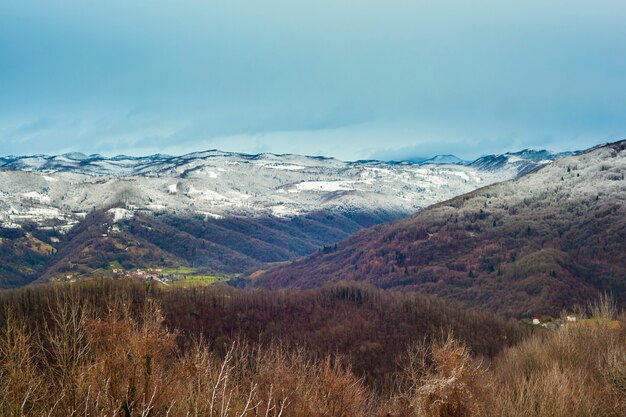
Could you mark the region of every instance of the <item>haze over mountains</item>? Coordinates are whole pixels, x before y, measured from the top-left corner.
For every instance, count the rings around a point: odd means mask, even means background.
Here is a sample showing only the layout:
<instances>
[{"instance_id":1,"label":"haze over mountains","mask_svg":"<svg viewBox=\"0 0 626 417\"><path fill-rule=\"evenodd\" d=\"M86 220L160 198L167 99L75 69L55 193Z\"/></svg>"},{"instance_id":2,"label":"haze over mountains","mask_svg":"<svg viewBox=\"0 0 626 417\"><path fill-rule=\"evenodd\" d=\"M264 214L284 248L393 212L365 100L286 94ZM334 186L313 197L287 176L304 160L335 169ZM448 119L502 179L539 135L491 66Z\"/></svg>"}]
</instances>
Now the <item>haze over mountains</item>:
<instances>
[{"instance_id":1,"label":"haze over mountains","mask_svg":"<svg viewBox=\"0 0 626 417\"><path fill-rule=\"evenodd\" d=\"M2 286L22 285L36 279L44 280L61 277L80 277L118 261L125 268L165 265L190 265L221 273L240 273L262 267L265 263L290 260L313 252L321 246L338 241L362 228L404 217L422 208L498 181L509 179L548 163L561 155L537 151L483 157L469 164L437 164L391 163L375 161L344 162L331 158L265 154L249 155L215 151L207 151L175 157L163 155L106 158L98 155L68 154L57 156L0 157L0 257L6 261L2 266Z\"/></svg>"},{"instance_id":2,"label":"haze over mountains","mask_svg":"<svg viewBox=\"0 0 626 417\"><path fill-rule=\"evenodd\" d=\"M306 288L343 280L365 281L381 287L420 291L509 315L558 314L560 310L595 299L602 291L611 292L621 303L626 300L626 141L594 148L579 155L562 158L520 178L488 186L430 207L404 220L367 229L328 249L263 274L256 281L257 285L268 287Z\"/></svg>"}]
</instances>

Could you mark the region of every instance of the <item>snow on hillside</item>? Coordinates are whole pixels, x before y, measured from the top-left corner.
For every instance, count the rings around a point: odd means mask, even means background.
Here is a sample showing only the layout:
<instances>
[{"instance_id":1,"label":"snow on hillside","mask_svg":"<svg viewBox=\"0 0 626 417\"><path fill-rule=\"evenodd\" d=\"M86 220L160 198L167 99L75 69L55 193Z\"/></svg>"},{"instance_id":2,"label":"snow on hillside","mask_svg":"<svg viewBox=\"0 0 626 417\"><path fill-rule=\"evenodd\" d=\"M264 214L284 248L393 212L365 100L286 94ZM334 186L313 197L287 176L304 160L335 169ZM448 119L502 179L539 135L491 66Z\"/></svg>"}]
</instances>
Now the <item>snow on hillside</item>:
<instances>
[{"instance_id":1,"label":"snow on hillside","mask_svg":"<svg viewBox=\"0 0 626 417\"><path fill-rule=\"evenodd\" d=\"M626 142L622 141L615 144L593 148L585 152L572 155L566 155L551 163L537 173L519 178L513 187L508 184L500 184L493 187L490 200L495 204L506 206L521 204L530 199L540 200L544 205L551 204L575 204L596 199L608 199L619 204L624 204L626 196L626 185L624 181L626 174ZM550 162L543 160L543 164ZM476 198L476 204L480 204Z\"/></svg>"},{"instance_id":2,"label":"snow on hillside","mask_svg":"<svg viewBox=\"0 0 626 417\"><path fill-rule=\"evenodd\" d=\"M489 184L516 177L519 172L509 164L483 169L479 166L466 166L455 164L425 164L370 162L345 162L330 158L272 154L248 155L216 151L206 151L175 157L163 155L136 158L123 156L108 158L98 155L68 154L55 156L3 157L0 161L0 227L18 227L30 221L44 227L68 230L91 210L112 207L122 207L129 212L111 211L116 221L128 218L134 212L168 212L180 215L199 215L215 218L232 215L289 217L320 210L348 212L361 211L410 214L424 207Z\"/></svg>"},{"instance_id":3,"label":"snow on hillside","mask_svg":"<svg viewBox=\"0 0 626 417\"><path fill-rule=\"evenodd\" d=\"M538 151L526 149L521 151L517 152L483 156L466 165L473 167L482 171L500 172L504 170L509 170L517 173L517 176L522 176L534 170L538 167L549 164L555 160L578 154L578 152L568 152L554 153L543 150Z\"/></svg>"},{"instance_id":4,"label":"snow on hillside","mask_svg":"<svg viewBox=\"0 0 626 417\"><path fill-rule=\"evenodd\" d=\"M463 164L466 162L454 155L448 154L446 155L438 155L429 159L427 159L421 162L423 164Z\"/></svg>"},{"instance_id":5,"label":"snow on hillside","mask_svg":"<svg viewBox=\"0 0 626 417\"><path fill-rule=\"evenodd\" d=\"M333 282L357 280L386 288L400 288L404 291L418 291L513 316L521 316L530 311L554 315L564 308L584 304L605 291L614 294L625 302L626 253L624 249L626 222L626 139L560 159L534 172L511 181L501 182L452 199L408 218L354 234L331 251L319 252L255 275L254 284L271 288L309 288Z\"/></svg>"}]
</instances>

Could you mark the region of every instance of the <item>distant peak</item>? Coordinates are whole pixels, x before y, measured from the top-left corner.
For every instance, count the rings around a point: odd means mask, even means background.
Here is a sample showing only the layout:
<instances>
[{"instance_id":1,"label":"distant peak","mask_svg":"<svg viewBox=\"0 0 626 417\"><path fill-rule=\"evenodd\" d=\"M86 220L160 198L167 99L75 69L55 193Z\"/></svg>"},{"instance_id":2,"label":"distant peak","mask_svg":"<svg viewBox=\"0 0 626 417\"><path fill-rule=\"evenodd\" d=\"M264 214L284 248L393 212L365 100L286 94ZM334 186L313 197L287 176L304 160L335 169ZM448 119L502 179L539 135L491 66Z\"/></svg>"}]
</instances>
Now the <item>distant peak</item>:
<instances>
[{"instance_id":1,"label":"distant peak","mask_svg":"<svg viewBox=\"0 0 626 417\"><path fill-rule=\"evenodd\" d=\"M80 161L85 160L91 158L85 154L81 152L70 152L62 155L64 157L73 160Z\"/></svg>"},{"instance_id":2,"label":"distant peak","mask_svg":"<svg viewBox=\"0 0 626 417\"><path fill-rule=\"evenodd\" d=\"M422 161L419 163L426 164L461 164L465 162L458 157L452 154L444 154L440 155L437 155L431 158Z\"/></svg>"}]
</instances>

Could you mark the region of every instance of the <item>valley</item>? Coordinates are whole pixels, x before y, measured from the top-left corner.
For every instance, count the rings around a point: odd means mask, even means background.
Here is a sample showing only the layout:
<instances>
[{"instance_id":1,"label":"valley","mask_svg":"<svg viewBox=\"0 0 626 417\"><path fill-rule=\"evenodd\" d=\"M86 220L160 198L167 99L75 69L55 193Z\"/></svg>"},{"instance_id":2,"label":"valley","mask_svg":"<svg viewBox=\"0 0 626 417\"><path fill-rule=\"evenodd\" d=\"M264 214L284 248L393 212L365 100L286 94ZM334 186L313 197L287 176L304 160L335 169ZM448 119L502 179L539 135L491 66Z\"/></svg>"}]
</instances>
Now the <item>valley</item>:
<instances>
[{"instance_id":1,"label":"valley","mask_svg":"<svg viewBox=\"0 0 626 417\"><path fill-rule=\"evenodd\" d=\"M284 1L147 1L17 1L0 5L0 417L626 417L626 16L624 1Z\"/></svg>"},{"instance_id":2,"label":"valley","mask_svg":"<svg viewBox=\"0 0 626 417\"><path fill-rule=\"evenodd\" d=\"M68 154L58 156L0 157L0 235L5 241L0 247L1 270L0 287L14 287L32 282L65 281L102 273L110 262L119 262L125 270L140 268L186 267L201 268L213 274L239 275L263 268L264 264L291 260L314 252L319 248L346 238L360 229L402 218L430 205L495 182L513 178L565 155L541 151L532 151L486 156L472 162L414 164L373 161L345 162L330 158L267 154L253 155L208 151L179 156L120 157L106 158L98 155ZM47 251L36 250L42 245L50 245Z\"/></svg>"},{"instance_id":3,"label":"valley","mask_svg":"<svg viewBox=\"0 0 626 417\"><path fill-rule=\"evenodd\" d=\"M595 416L620 417L626 408L624 345L626 320L622 309L626 292L625 224L626 214L626 140L579 152L559 155L536 151L486 157L470 163L444 157L420 165L401 163L318 161L304 173L302 157L278 157L288 168L269 174L255 162L242 168L244 180L224 169L225 183L214 183L221 175L206 174L207 164L219 165L204 154L193 170L171 168L137 175L139 164L115 175L99 172L88 163L54 168L50 163L2 171L6 210L0 230L0 287L0 306L0 415L38 414L66 416L81 410L88 415L253 416L263 409L265 416L372 417ZM233 185L245 182L246 191Z\"/></svg>"}]
</instances>

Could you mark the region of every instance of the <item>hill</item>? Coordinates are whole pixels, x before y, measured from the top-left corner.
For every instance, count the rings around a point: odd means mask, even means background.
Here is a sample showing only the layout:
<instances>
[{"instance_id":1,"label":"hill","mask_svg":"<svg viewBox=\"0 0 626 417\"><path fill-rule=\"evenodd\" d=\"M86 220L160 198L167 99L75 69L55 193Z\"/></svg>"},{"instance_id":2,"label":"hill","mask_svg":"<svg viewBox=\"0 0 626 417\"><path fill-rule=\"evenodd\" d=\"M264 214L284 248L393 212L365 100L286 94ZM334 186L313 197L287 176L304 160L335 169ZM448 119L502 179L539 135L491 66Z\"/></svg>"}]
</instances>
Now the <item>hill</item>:
<instances>
[{"instance_id":1,"label":"hill","mask_svg":"<svg viewBox=\"0 0 626 417\"><path fill-rule=\"evenodd\" d=\"M423 292L462 302L466 305L510 315L558 314L561 309L596 298L600 292L612 292L621 304L626 300L626 140L591 149L579 155L566 157L518 179L489 186L433 206L406 219L362 231L331 248L261 274L254 284L270 288L308 288L340 280L365 281L381 287Z\"/></svg>"},{"instance_id":2,"label":"hill","mask_svg":"<svg viewBox=\"0 0 626 417\"><path fill-rule=\"evenodd\" d=\"M125 209L118 208L93 213L68 235L63 237L58 251L39 278L39 282L68 275L73 277L90 276L96 269L105 268L112 262L116 262L127 271L134 268L187 266L221 274L240 274L262 266L267 263L288 261L313 252L321 246L344 238L365 227L394 219L392 215L388 217L363 214L353 216L319 212L289 219L270 217L253 218L233 217L222 219L206 219L201 216L154 215L146 213L113 217L110 212L126 213Z\"/></svg>"},{"instance_id":3,"label":"hill","mask_svg":"<svg viewBox=\"0 0 626 417\"><path fill-rule=\"evenodd\" d=\"M487 184L517 176L519 166L506 163L488 169L446 164L387 163L376 161L345 162L330 158L270 154L250 155L207 150L181 156L154 155L145 157L107 157L74 153L55 156L17 156L0 158L0 288L20 286L36 280L73 279L93 274L111 275L111 270L158 267L193 267L220 274L240 274L267 264L292 260L347 237L362 228L402 218L424 207ZM548 162L550 152L546 160L527 160L533 167Z\"/></svg>"},{"instance_id":4,"label":"hill","mask_svg":"<svg viewBox=\"0 0 626 417\"><path fill-rule=\"evenodd\" d=\"M129 271L138 268L194 268L213 274L236 275L260 268L267 263L288 261L313 252L320 247L345 238L360 229L384 222L398 219L399 215L380 213L347 213L315 212L291 218L283 218L270 216L256 217L233 216L221 219L205 218L200 215L192 216L168 214L131 213L125 208L118 207L107 210L97 210L90 213L67 233L38 227L33 223L17 229L0 229L0 288L18 287L35 281L42 282L53 280L73 280L91 276L114 276L114 270Z\"/></svg>"},{"instance_id":5,"label":"hill","mask_svg":"<svg viewBox=\"0 0 626 417\"><path fill-rule=\"evenodd\" d=\"M476 167L446 164L387 163L378 161L345 162L330 158L268 154L252 155L213 151L206 151L180 156L115 157L107 158L97 155L68 154L56 156L34 156L0 157L0 228L18 228L27 223L33 223L40 227L66 232L76 226L88 212L123 206L132 214L141 213L193 216L214 219L234 216L245 217L296 217L318 211L338 213L354 213L359 212L409 215L422 208L488 184L516 177L521 172L517 162L510 164L503 160L498 166ZM546 163L558 156L544 151L547 159L520 158L533 167Z\"/></svg>"}]
</instances>

